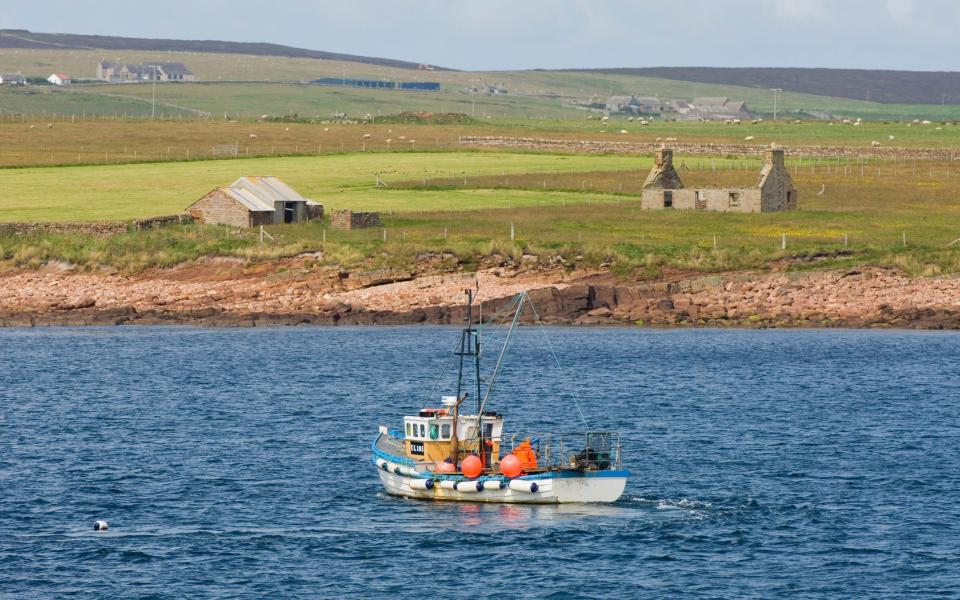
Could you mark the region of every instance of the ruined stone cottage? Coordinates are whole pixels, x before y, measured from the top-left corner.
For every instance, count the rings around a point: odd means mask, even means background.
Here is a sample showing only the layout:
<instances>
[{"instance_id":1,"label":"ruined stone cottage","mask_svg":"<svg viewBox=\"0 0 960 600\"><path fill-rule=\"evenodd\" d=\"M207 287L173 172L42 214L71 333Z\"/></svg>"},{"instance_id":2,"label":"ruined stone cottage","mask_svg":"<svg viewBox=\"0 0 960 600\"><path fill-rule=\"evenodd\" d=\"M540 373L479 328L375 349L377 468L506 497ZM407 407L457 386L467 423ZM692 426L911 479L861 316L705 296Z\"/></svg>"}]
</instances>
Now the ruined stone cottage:
<instances>
[{"instance_id":1,"label":"ruined stone cottage","mask_svg":"<svg viewBox=\"0 0 960 600\"><path fill-rule=\"evenodd\" d=\"M747 188L714 188L686 189L673 164L673 150L665 148L657 151L654 164L644 184L640 205L644 209L686 209L752 213L792 210L797 208L797 192L784 161L784 150L775 148L766 150L757 186Z\"/></svg>"}]
</instances>

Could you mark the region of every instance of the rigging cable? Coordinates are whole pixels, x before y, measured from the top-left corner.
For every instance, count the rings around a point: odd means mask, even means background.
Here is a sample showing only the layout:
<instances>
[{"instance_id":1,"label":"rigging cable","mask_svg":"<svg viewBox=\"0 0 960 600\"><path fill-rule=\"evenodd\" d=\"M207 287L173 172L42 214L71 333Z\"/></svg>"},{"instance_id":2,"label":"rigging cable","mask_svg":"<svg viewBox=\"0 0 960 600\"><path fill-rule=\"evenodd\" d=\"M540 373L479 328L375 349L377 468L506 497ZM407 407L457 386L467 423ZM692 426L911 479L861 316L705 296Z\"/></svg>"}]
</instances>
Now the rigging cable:
<instances>
[{"instance_id":1,"label":"rigging cable","mask_svg":"<svg viewBox=\"0 0 960 600\"><path fill-rule=\"evenodd\" d=\"M533 311L537 323L540 329L542 335L562 377L569 385L570 379L566 374L552 345L545 331L542 320L540 318L536 308L531 299L526 294L526 299L529 303ZM585 418L578 400L576 389L572 395L579 416L586 429L589 430L589 427Z\"/></svg>"}]
</instances>

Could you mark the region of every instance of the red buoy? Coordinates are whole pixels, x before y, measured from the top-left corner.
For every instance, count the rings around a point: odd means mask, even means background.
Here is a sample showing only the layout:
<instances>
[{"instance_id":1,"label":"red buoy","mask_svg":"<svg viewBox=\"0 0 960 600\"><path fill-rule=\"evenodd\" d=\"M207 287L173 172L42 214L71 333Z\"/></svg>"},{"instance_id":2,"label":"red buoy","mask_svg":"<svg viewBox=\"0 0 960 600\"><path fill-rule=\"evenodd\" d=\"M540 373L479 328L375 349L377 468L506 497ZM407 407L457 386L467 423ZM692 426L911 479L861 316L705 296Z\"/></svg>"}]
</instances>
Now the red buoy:
<instances>
[{"instance_id":1,"label":"red buoy","mask_svg":"<svg viewBox=\"0 0 960 600\"><path fill-rule=\"evenodd\" d=\"M522 467L520 459L513 454L508 454L501 459L500 464L500 470L503 475L509 478L514 478L520 476L522 472Z\"/></svg>"},{"instance_id":2,"label":"red buoy","mask_svg":"<svg viewBox=\"0 0 960 600\"><path fill-rule=\"evenodd\" d=\"M456 473L456 467L448 460L444 461L438 462L436 467L435 472L440 473Z\"/></svg>"},{"instance_id":3,"label":"red buoy","mask_svg":"<svg viewBox=\"0 0 960 600\"><path fill-rule=\"evenodd\" d=\"M465 476L472 479L481 475L483 467L482 468L482 463L479 457L475 455L469 455L461 461L461 470Z\"/></svg>"}]
</instances>

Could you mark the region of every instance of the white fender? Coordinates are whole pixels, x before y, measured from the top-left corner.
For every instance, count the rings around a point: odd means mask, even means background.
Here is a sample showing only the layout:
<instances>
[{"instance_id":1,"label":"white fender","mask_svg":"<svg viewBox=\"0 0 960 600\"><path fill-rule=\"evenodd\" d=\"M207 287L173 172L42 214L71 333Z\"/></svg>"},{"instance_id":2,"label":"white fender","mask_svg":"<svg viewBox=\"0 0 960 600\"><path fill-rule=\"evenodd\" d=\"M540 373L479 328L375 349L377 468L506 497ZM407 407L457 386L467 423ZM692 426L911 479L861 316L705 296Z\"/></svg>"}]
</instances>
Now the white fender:
<instances>
[{"instance_id":1,"label":"white fender","mask_svg":"<svg viewBox=\"0 0 960 600\"><path fill-rule=\"evenodd\" d=\"M504 483L500 480L485 480L482 482L484 491L494 491L502 489Z\"/></svg>"},{"instance_id":2,"label":"white fender","mask_svg":"<svg viewBox=\"0 0 960 600\"><path fill-rule=\"evenodd\" d=\"M409 488L416 490L428 490L433 489L434 483L432 479L413 479L409 481Z\"/></svg>"},{"instance_id":3,"label":"white fender","mask_svg":"<svg viewBox=\"0 0 960 600\"><path fill-rule=\"evenodd\" d=\"M515 479L510 481L508 485L509 489L519 492L530 493L538 492L539 486L535 481L527 480L519 480Z\"/></svg>"},{"instance_id":4,"label":"white fender","mask_svg":"<svg viewBox=\"0 0 960 600\"><path fill-rule=\"evenodd\" d=\"M457 492L468 493L474 493L478 492L478 482L474 480L465 480L457 483L455 488Z\"/></svg>"},{"instance_id":5,"label":"white fender","mask_svg":"<svg viewBox=\"0 0 960 600\"><path fill-rule=\"evenodd\" d=\"M455 485L456 485L454 481L450 480L442 480L440 483L440 487L443 489L447 489L451 490L456 489Z\"/></svg>"}]
</instances>

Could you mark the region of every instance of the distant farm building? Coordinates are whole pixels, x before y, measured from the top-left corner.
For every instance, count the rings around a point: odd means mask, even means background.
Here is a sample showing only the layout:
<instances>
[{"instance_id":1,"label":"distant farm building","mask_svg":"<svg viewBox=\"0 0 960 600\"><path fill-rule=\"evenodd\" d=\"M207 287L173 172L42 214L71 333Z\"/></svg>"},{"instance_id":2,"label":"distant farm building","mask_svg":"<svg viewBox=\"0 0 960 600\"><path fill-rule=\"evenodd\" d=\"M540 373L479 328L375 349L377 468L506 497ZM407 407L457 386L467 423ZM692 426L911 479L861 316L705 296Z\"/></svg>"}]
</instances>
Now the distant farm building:
<instances>
[{"instance_id":1,"label":"distant farm building","mask_svg":"<svg viewBox=\"0 0 960 600\"><path fill-rule=\"evenodd\" d=\"M657 97L637 97L632 95L626 96L610 96L606 103L606 110L611 113L644 114L656 114L663 111L663 104Z\"/></svg>"},{"instance_id":2,"label":"distant farm building","mask_svg":"<svg viewBox=\"0 0 960 600\"><path fill-rule=\"evenodd\" d=\"M371 89L402 90L436 91L441 89L440 83L436 82L412 82L385 80L377 80L346 78L329 77L313 80L309 83L317 85L329 85Z\"/></svg>"},{"instance_id":3,"label":"distant farm building","mask_svg":"<svg viewBox=\"0 0 960 600\"><path fill-rule=\"evenodd\" d=\"M126 65L121 61L103 60L98 63L96 77L99 80L110 82L167 81L194 81L196 76L181 62L160 62L152 64Z\"/></svg>"},{"instance_id":4,"label":"distant farm building","mask_svg":"<svg viewBox=\"0 0 960 600\"><path fill-rule=\"evenodd\" d=\"M655 162L644 184L641 199L641 208L653 210L660 209L680 209L751 213L796 210L798 195L784 161L784 151L780 149L767 149L757 185L749 188L720 188L686 189L673 164L673 150L662 149L656 152Z\"/></svg>"},{"instance_id":5,"label":"distant farm building","mask_svg":"<svg viewBox=\"0 0 960 600\"><path fill-rule=\"evenodd\" d=\"M343 229L355 229L373 227L384 227L378 212L361 212L345 209L334 211L331 215L331 224L334 228Z\"/></svg>"},{"instance_id":6,"label":"distant farm building","mask_svg":"<svg viewBox=\"0 0 960 600\"><path fill-rule=\"evenodd\" d=\"M693 111L697 118L705 120L747 119L752 118L752 114L744 101L733 101L725 97L701 97L693 99Z\"/></svg>"},{"instance_id":7,"label":"distant farm building","mask_svg":"<svg viewBox=\"0 0 960 600\"><path fill-rule=\"evenodd\" d=\"M63 73L52 73L47 79L48 82L54 85L61 86L68 85L72 83L71 77L67 74Z\"/></svg>"},{"instance_id":8,"label":"distant farm building","mask_svg":"<svg viewBox=\"0 0 960 600\"><path fill-rule=\"evenodd\" d=\"M10 85L21 86L26 85L27 81L26 77L20 73L8 73L6 74L0 74L0 85Z\"/></svg>"},{"instance_id":9,"label":"distant farm building","mask_svg":"<svg viewBox=\"0 0 960 600\"><path fill-rule=\"evenodd\" d=\"M186 212L198 222L205 224L220 224L238 227L252 227L256 226L298 222L323 218L323 205L303 197L276 177L240 177L229 186L216 188L186 208Z\"/></svg>"}]
</instances>

